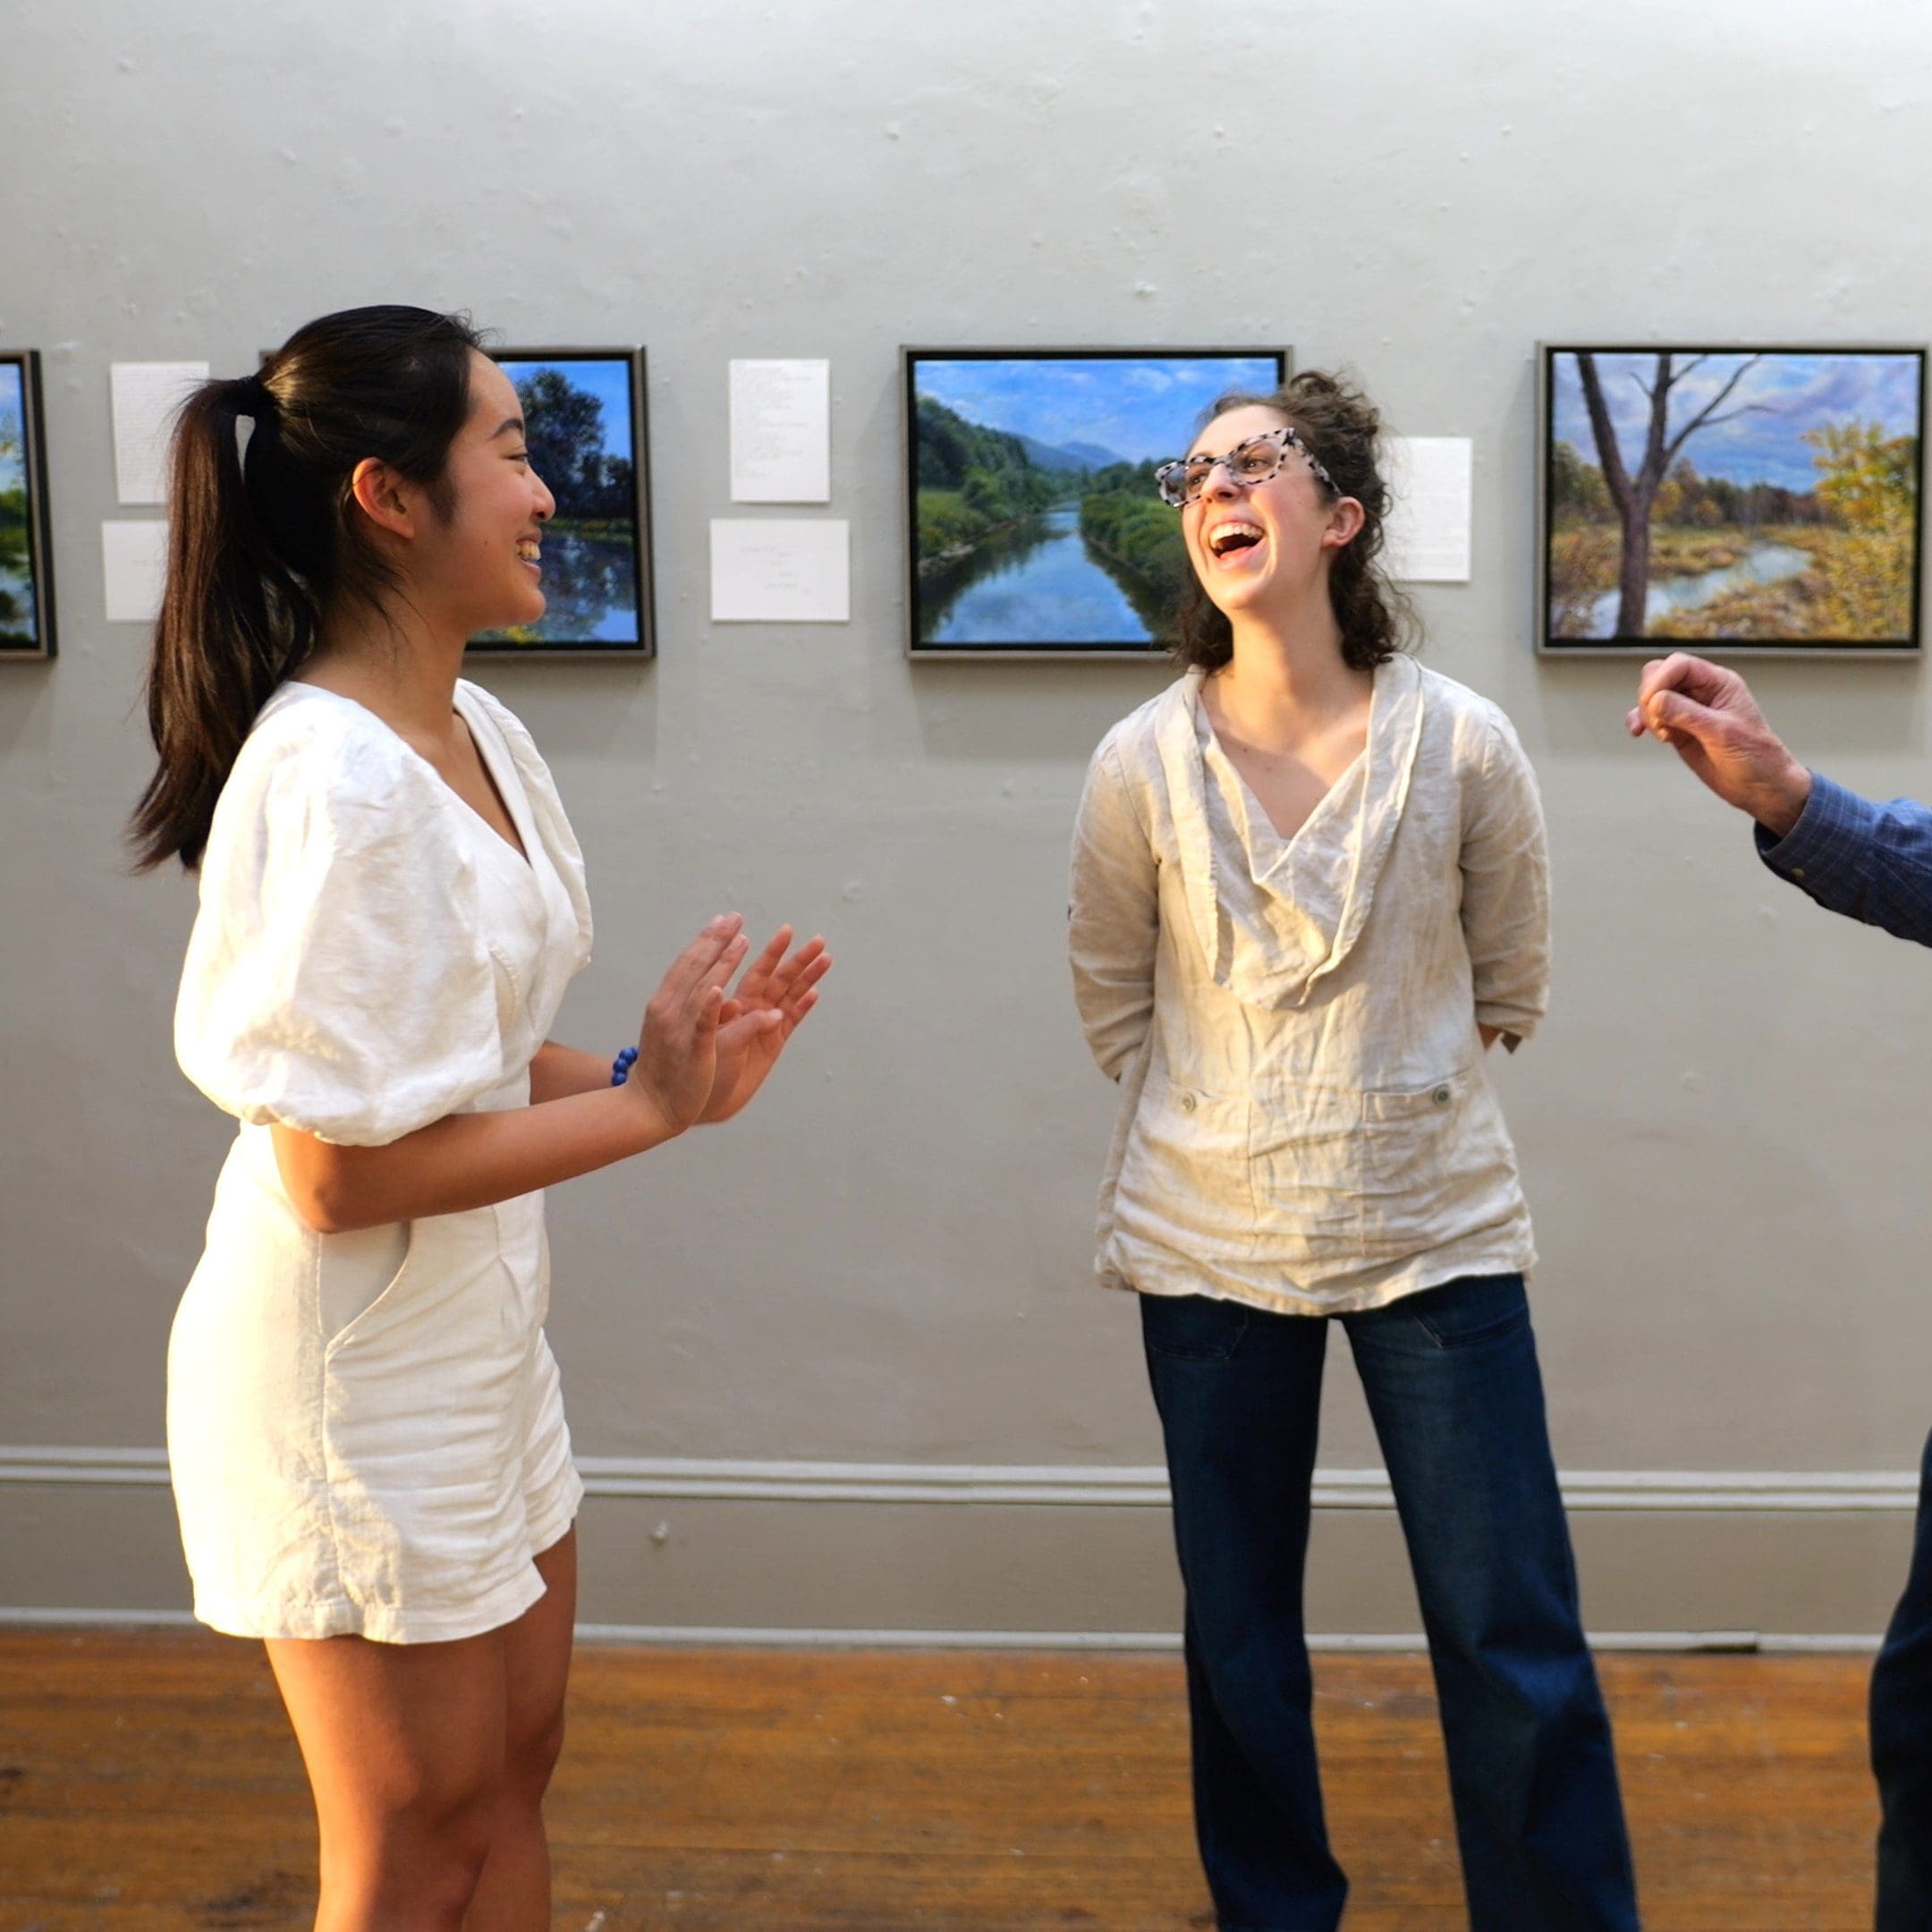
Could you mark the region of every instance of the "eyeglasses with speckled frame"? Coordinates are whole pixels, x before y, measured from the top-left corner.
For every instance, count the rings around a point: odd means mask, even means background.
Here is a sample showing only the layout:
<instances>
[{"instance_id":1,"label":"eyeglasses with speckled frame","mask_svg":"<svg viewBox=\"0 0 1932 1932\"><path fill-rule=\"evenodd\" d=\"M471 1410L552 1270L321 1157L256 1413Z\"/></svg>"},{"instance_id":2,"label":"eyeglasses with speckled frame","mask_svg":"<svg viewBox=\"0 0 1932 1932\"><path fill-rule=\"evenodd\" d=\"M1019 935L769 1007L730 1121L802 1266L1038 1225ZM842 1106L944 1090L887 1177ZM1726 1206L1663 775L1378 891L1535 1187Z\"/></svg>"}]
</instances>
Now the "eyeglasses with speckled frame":
<instances>
[{"instance_id":1,"label":"eyeglasses with speckled frame","mask_svg":"<svg viewBox=\"0 0 1932 1932\"><path fill-rule=\"evenodd\" d=\"M1329 471L1310 453L1292 425L1250 437L1220 456L1201 455L1174 460L1157 467L1154 477L1164 502L1177 510L1199 499L1215 467L1225 465L1233 480L1243 487L1252 487L1271 479L1278 471L1291 446L1301 453L1313 475L1330 490L1340 493Z\"/></svg>"}]
</instances>

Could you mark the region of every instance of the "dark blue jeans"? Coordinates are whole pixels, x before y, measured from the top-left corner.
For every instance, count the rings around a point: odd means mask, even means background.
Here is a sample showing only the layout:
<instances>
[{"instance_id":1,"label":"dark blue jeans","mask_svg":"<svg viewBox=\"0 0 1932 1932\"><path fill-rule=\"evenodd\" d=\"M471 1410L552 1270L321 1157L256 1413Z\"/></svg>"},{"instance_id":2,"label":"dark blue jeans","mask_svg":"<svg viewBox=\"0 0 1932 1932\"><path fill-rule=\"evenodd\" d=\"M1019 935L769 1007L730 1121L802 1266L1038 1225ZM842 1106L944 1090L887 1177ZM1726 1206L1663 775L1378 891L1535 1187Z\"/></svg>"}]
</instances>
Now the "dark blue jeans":
<instances>
[{"instance_id":1,"label":"dark blue jeans","mask_svg":"<svg viewBox=\"0 0 1932 1932\"><path fill-rule=\"evenodd\" d=\"M1870 1739L1873 1767L1879 1786L1883 1819L1878 1842L1877 1932L1926 1932L1932 1925L1932 1437L1928 1437L1922 1462L1921 1487L1911 1573L1875 1668L1870 1689Z\"/></svg>"},{"instance_id":2,"label":"dark blue jeans","mask_svg":"<svg viewBox=\"0 0 1932 1932\"><path fill-rule=\"evenodd\" d=\"M1639 1923L1609 1725L1580 1626L1573 1565L1551 1453L1523 1281L1514 1275L1457 1280L1370 1312L1343 1316L1390 1475L1418 1589L1440 1703L1472 1932L1631 1932ZM1164 1431L1183 1583L1197 1827L1201 1855L1223 1932L1334 1932L1348 1885L1327 1844L1312 1730L1302 1589L1327 1318L1275 1314L1209 1298L1141 1296L1149 1374Z\"/></svg>"}]
</instances>

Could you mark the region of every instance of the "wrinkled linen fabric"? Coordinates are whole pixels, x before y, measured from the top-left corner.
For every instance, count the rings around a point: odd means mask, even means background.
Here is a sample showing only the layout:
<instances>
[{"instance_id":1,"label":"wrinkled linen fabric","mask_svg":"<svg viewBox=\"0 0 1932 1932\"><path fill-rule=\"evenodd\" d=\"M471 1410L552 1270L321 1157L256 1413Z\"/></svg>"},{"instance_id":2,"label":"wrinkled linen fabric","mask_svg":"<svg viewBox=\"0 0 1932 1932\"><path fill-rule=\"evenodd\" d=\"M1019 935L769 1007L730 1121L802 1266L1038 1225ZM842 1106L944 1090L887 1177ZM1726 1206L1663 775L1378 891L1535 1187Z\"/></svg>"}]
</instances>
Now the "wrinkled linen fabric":
<instances>
[{"instance_id":1,"label":"wrinkled linen fabric","mask_svg":"<svg viewBox=\"0 0 1932 1932\"><path fill-rule=\"evenodd\" d=\"M1548 899L1545 828L1534 775L1506 716L1479 694L1399 655L1377 667L1366 747L1291 839L1283 839L1218 744L1192 671L1109 731L1092 758L1076 822L1070 892L1070 955L1077 1004L1091 1053L1123 1093L1100 1193L1096 1272L1109 1285L1161 1294L1208 1293L1279 1311L1330 1314L1366 1309L1463 1275L1529 1272L1536 1256L1513 1149L1475 1029L1496 1027L1511 1050L1533 1033L1547 1004Z\"/></svg>"},{"instance_id":2,"label":"wrinkled linen fabric","mask_svg":"<svg viewBox=\"0 0 1932 1932\"><path fill-rule=\"evenodd\" d=\"M460 682L454 699L523 844L521 856L388 726L351 699L292 682L264 706L217 801L176 1011L176 1056L191 1080L242 1123L218 1181L204 1250L173 1324L168 1368L169 1460L198 1617L220 1631L252 1637L450 1640L506 1624L544 1594L532 1558L566 1533L580 1500L555 1364L543 1332L550 1284L541 1193L384 1227L320 1235L301 1223L281 1182L270 1131L277 1122L342 1145L382 1146L448 1114L528 1106L530 1065L592 942L582 858L546 766L521 723L480 688Z\"/></svg>"}]
</instances>

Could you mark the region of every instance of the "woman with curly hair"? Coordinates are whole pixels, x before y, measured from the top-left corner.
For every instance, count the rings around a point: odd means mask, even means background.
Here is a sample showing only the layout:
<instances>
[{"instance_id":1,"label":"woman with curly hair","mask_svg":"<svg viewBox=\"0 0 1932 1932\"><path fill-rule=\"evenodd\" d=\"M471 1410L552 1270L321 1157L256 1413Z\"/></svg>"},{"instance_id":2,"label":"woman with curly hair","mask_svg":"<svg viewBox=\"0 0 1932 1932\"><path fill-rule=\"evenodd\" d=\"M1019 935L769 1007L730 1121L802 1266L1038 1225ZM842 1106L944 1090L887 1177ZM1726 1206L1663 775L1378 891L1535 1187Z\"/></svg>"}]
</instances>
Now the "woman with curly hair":
<instances>
[{"instance_id":1,"label":"woman with curly hair","mask_svg":"<svg viewBox=\"0 0 1932 1932\"><path fill-rule=\"evenodd\" d=\"M1195 573L1176 648L1186 675L1109 732L1091 761L1074 843L1070 942L1077 998L1090 1049L1124 1094L1100 1202L1098 1274L1138 1294L1152 1389L1164 1433L1183 1585L1199 1844L1224 1932L1326 1932L1339 1923L1348 1886L1326 1838L1301 1597L1324 1354L1332 1323L1346 1333L1388 1466L1438 1684L1470 1924L1480 1932L1629 1932L1638 1919L1608 1721L1584 1638L1525 1295L1532 1231L1485 1055L1530 1038L1546 1007L1547 863L1536 781L1499 708L1401 651L1401 611L1377 563L1389 495L1377 462L1377 412L1359 390L1310 371L1272 394L1223 397L1187 454L1157 472Z\"/></svg>"}]
</instances>

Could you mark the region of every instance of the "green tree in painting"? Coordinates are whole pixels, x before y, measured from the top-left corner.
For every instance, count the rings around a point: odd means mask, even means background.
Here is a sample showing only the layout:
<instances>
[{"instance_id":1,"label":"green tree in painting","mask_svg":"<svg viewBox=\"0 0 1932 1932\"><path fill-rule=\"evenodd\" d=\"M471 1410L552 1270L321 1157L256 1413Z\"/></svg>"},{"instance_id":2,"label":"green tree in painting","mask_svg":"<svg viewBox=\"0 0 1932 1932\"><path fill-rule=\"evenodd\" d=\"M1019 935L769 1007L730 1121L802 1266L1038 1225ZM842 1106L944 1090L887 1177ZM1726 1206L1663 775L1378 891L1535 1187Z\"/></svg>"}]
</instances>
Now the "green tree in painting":
<instances>
[{"instance_id":1,"label":"green tree in painting","mask_svg":"<svg viewBox=\"0 0 1932 1932\"><path fill-rule=\"evenodd\" d=\"M572 384L559 369L544 367L515 386L526 424L526 442L533 468L556 497L560 522L626 518L631 514L631 462L606 452L602 401Z\"/></svg>"},{"instance_id":2,"label":"green tree in painting","mask_svg":"<svg viewBox=\"0 0 1932 1932\"><path fill-rule=\"evenodd\" d=\"M1830 423L1804 434L1820 478L1814 491L1843 533L1815 555L1819 588L1814 609L1818 635L1857 640L1896 640L1911 636L1917 496L1915 438L1887 436L1880 423Z\"/></svg>"},{"instance_id":3,"label":"green tree in painting","mask_svg":"<svg viewBox=\"0 0 1932 1932\"><path fill-rule=\"evenodd\" d=\"M1031 516L1080 492L1082 481L1078 472L1050 472L1035 464L1019 436L974 424L931 396L920 396L915 405L914 439L919 569L930 574L990 531Z\"/></svg>"}]
</instances>

